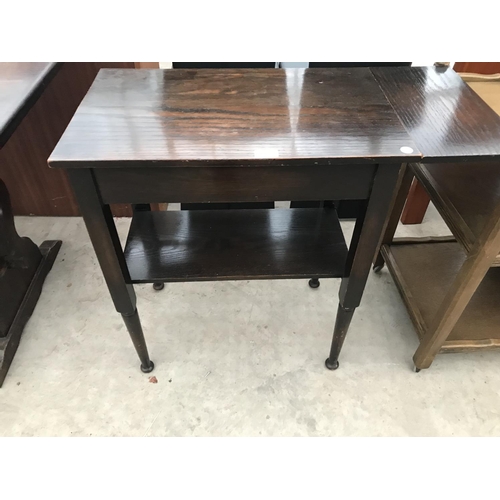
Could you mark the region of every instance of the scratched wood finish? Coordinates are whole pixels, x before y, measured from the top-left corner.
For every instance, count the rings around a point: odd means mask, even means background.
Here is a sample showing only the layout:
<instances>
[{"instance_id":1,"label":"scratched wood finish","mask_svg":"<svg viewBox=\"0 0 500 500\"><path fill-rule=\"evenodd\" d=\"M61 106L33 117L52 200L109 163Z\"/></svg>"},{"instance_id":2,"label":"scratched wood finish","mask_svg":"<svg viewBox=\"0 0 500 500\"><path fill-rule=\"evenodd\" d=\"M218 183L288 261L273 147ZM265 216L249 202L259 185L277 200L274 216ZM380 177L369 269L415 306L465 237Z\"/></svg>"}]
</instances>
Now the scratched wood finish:
<instances>
[{"instance_id":1,"label":"scratched wood finish","mask_svg":"<svg viewBox=\"0 0 500 500\"><path fill-rule=\"evenodd\" d=\"M52 62L20 63L6 63L0 62L0 148L6 143L10 136L32 105L44 90L44 88L56 73L60 65Z\"/></svg>"},{"instance_id":2,"label":"scratched wood finish","mask_svg":"<svg viewBox=\"0 0 500 500\"><path fill-rule=\"evenodd\" d=\"M433 67L403 67L401 68L371 68L372 72L422 154L424 161L455 159L478 159L485 160L500 157L500 117L450 68L445 70Z\"/></svg>"},{"instance_id":3,"label":"scratched wood finish","mask_svg":"<svg viewBox=\"0 0 500 500\"><path fill-rule=\"evenodd\" d=\"M124 253L132 282L228 280L328 277L342 277L348 249L334 208L324 209L266 209L202 210L155 212L138 212L134 215Z\"/></svg>"},{"instance_id":4,"label":"scratched wood finish","mask_svg":"<svg viewBox=\"0 0 500 500\"><path fill-rule=\"evenodd\" d=\"M211 70L101 70L49 160L51 167L125 167L124 162L136 167L227 165L267 165L300 164L304 166L323 160L327 163L345 163L352 159L359 163L385 160L394 162L421 157L368 68L291 70L271 69ZM407 156L399 150L404 146L412 148L413 153Z\"/></svg>"}]
</instances>

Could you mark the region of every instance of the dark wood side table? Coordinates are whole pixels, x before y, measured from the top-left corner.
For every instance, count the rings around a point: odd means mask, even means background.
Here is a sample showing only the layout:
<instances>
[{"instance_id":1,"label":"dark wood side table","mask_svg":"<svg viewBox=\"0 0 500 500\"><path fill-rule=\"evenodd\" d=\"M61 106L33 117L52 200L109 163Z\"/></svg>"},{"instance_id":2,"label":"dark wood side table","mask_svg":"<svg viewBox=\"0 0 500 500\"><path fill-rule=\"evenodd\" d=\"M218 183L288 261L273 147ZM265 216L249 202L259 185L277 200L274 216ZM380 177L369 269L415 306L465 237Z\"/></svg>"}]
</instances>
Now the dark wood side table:
<instances>
[{"instance_id":1,"label":"dark wood side table","mask_svg":"<svg viewBox=\"0 0 500 500\"><path fill-rule=\"evenodd\" d=\"M6 186L0 178L0 388L2 385L19 344L22 332L35 307L41 292L44 281L53 264L61 245L61 241L45 241L39 248L28 238L19 236L16 232L9 195ZM0 149L5 146L26 114L41 95L45 87L59 69L57 63L0 63Z\"/></svg>"},{"instance_id":2,"label":"dark wood side table","mask_svg":"<svg viewBox=\"0 0 500 500\"><path fill-rule=\"evenodd\" d=\"M122 315L140 359L143 372L150 372L154 367L148 353L136 306L133 283L218 280L341 277L340 298L330 355L325 364L330 369L337 369L339 354L352 317L361 300L368 274L379 244L403 162L419 160L421 155L368 68L345 69L269 70L101 70L49 160L49 166L67 170L116 310ZM144 204L163 201L191 203L350 199L364 200L348 250L334 209L320 209L135 212L124 251L120 244L108 204L117 203Z\"/></svg>"},{"instance_id":3,"label":"dark wood side table","mask_svg":"<svg viewBox=\"0 0 500 500\"><path fill-rule=\"evenodd\" d=\"M498 304L500 299L500 189L500 118L452 69L420 68L401 68L384 71L374 70L375 76L423 155L422 162L408 165L403 175L401 187L394 203L375 268L380 270L385 260L403 298L418 333L420 344L413 358L417 371L430 366L438 352L459 352L482 349L498 349L500 345L500 317ZM414 176L418 179L456 238L416 238L392 239Z\"/></svg>"}]
</instances>

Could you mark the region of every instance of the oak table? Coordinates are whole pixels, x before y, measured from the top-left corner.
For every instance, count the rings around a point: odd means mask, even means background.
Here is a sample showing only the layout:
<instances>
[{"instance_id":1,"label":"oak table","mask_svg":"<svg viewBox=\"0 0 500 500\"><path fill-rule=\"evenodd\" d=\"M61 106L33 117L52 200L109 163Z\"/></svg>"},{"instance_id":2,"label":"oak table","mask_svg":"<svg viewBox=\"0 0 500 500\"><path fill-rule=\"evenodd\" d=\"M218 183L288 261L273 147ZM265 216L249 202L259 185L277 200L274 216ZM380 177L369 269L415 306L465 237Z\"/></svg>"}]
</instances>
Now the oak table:
<instances>
[{"instance_id":1,"label":"oak table","mask_svg":"<svg viewBox=\"0 0 500 500\"><path fill-rule=\"evenodd\" d=\"M62 243L61 241L46 241L39 247L28 238L19 236L16 231L9 194L4 182L0 179L0 387L2 386L19 344L24 327L32 314L41 292L44 281L53 264ZM54 76L60 67L57 63L0 63L0 150L6 145L25 116L40 96L48 83ZM25 147L29 148L30 144L26 142Z\"/></svg>"},{"instance_id":2,"label":"oak table","mask_svg":"<svg viewBox=\"0 0 500 500\"><path fill-rule=\"evenodd\" d=\"M418 161L421 155L369 68L342 69L163 70L101 70L48 161L51 167L66 169L117 312L121 313L141 361L142 372L150 372L155 367L150 359L136 306L134 283L266 279L342 278L331 352L325 364L330 369L337 369L339 353L355 309L359 306L369 272L380 242L403 162ZM159 202L208 203L256 202L287 200L363 200L348 250L334 208L274 210L270 209L151 212L135 210L124 251L120 244L109 205L115 203L145 204Z\"/></svg>"},{"instance_id":3,"label":"oak table","mask_svg":"<svg viewBox=\"0 0 500 500\"><path fill-rule=\"evenodd\" d=\"M405 170L375 265L376 272L381 269L385 260L407 307L420 339L420 344L413 358L417 370L428 368L439 352L459 352L500 348L500 272L500 118L452 69L440 70L433 68L391 68L386 71L372 70L383 90L423 155L421 162L409 164ZM414 177L419 180L455 237L439 237L392 239L409 189Z\"/></svg>"}]
</instances>

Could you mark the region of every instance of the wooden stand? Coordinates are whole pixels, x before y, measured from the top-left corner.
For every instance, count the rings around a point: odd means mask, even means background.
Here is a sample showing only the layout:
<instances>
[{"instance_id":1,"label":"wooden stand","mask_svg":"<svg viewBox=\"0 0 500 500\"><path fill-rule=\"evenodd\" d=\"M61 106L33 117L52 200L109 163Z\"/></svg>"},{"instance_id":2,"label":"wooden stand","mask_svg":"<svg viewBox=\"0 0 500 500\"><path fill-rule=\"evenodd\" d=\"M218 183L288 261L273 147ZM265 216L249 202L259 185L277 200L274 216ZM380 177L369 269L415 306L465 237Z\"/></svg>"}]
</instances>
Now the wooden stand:
<instances>
[{"instance_id":1,"label":"wooden stand","mask_svg":"<svg viewBox=\"0 0 500 500\"><path fill-rule=\"evenodd\" d=\"M500 345L500 286L500 228L500 164L470 162L461 164L411 164L406 172L403 190L407 189L411 177L415 176L424 188L455 237L435 238L409 238L392 240L396 222L401 212L401 204L394 207L381 250L381 255L386 262L407 307L421 342L414 357L416 369L428 368L438 352L460 352L482 349L498 349ZM401 192L398 197L402 200L406 193Z\"/></svg>"},{"instance_id":2,"label":"wooden stand","mask_svg":"<svg viewBox=\"0 0 500 500\"><path fill-rule=\"evenodd\" d=\"M0 302L1 306L0 315L0 388L5 378L19 344L23 329L32 314L40 295L44 280L51 268L61 246L62 241L44 241L39 249L29 238L19 236L15 229L9 195L4 183L0 179Z\"/></svg>"}]
</instances>

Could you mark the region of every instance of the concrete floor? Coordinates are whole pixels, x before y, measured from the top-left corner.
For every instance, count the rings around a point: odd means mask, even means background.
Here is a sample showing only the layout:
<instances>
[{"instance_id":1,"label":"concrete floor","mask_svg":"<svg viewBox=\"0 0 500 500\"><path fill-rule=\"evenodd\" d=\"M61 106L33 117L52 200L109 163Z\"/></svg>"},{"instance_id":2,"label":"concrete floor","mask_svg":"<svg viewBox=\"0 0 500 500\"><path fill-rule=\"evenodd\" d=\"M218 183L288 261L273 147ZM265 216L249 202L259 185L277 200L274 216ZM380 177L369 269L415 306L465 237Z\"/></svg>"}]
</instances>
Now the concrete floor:
<instances>
[{"instance_id":1,"label":"concrete floor","mask_svg":"<svg viewBox=\"0 0 500 500\"><path fill-rule=\"evenodd\" d=\"M0 436L235 436L419 436L500 435L500 352L439 355L430 370L413 373L412 356L417 346L417 337L388 270L369 278L362 305L357 309L342 353L338 372L328 372L322 364L328 353L336 311L339 280L323 280L320 288L312 291L305 280L170 284L159 294L148 285L136 287L139 308L158 383L149 383L149 375L141 374L137 358L125 328L110 299L81 218L18 218L16 222L19 232L39 243L45 239L63 239L63 246L24 335L4 386L0 391ZM399 228L399 235L449 234L432 206L421 226ZM125 237L130 220L117 220L120 236ZM354 223L345 221L342 225L349 236Z\"/></svg>"}]
</instances>

